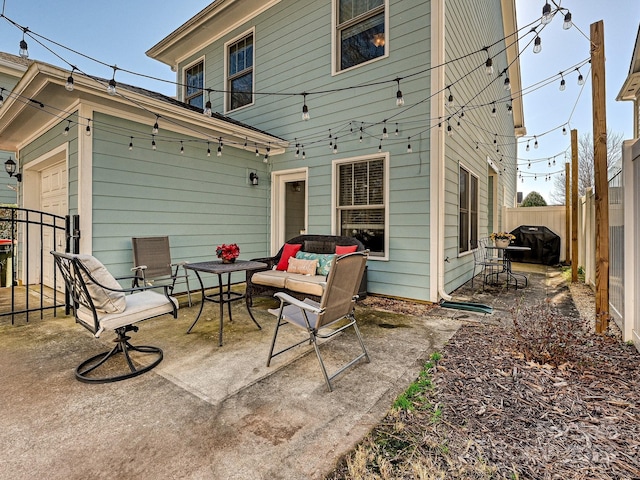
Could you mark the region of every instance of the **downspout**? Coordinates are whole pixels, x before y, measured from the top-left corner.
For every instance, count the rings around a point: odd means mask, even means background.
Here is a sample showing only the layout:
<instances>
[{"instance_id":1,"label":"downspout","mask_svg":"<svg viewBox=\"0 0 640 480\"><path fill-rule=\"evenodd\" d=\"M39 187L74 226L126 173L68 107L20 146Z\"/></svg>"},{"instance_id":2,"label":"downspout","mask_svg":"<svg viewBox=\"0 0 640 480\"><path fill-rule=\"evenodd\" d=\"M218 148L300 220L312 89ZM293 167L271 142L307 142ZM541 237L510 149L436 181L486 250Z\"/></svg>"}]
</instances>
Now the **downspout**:
<instances>
[{"instance_id":1,"label":"downspout","mask_svg":"<svg viewBox=\"0 0 640 480\"><path fill-rule=\"evenodd\" d=\"M445 116L444 94L445 84L445 0L431 0L431 65L440 67L432 69L431 82L431 116L432 120L431 137L430 168L430 190L431 226L436 226L436 235L430 235L431 252L436 252L436 262L431 261L430 274L431 279L437 278L437 282L431 282L430 296L433 301L437 302L441 299L447 301L453 298L445 292L445 260L445 236L445 138L444 129L437 126Z\"/></svg>"}]
</instances>

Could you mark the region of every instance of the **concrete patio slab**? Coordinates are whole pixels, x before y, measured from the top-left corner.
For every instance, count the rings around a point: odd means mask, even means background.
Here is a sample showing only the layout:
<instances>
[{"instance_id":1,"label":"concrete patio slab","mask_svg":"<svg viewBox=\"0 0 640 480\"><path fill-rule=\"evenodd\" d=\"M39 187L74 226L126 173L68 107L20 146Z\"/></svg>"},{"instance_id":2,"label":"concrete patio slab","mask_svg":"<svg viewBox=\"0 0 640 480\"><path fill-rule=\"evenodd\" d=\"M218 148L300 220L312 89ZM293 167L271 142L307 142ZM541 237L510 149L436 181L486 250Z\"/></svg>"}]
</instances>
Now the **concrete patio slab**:
<instances>
[{"instance_id":1,"label":"concrete patio slab","mask_svg":"<svg viewBox=\"0 0 640 480\"><path fill-rule=\"evenodd\" d=\"M185 333L200 307L181 308L178 319L163 317L143 322L132 343L160 346L164 351L164 361L151 372L122 382L91 385L76 381L73 368L85 359L107 348L111 334L96 339L69 317L50 315L27 323L0 319L0 444L0 479L57 479L115 478L160 479L321 479L387 412L395 397L412 382L431 353L440 349L459 327L459 321L435 313L421 318L359 307L357 317L372 363L359 363L335 379L333 392L327 392L313 349L305 345L275 359L269 369L265 365L275 320L266 310L270 300L254 309L263 330L257 329L240 303L233 306L233 323L225 319L224 346L217 347L218 309L210 303L190 335ZM347 332L323 346L329 368L351 353L356 338Z\"/></svg>"}]
</instances>

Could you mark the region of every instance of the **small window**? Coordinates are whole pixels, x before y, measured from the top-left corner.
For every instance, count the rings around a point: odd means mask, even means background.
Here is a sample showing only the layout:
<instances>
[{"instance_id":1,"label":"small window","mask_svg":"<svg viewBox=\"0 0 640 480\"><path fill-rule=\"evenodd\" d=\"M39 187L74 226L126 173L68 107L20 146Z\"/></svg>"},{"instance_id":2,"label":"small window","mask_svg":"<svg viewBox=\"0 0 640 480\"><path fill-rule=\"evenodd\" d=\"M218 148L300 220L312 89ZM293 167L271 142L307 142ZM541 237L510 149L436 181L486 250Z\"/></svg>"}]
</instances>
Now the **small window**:
<instances>
[{"instance_id":1,"label":"small window","mask_svg":"<svg viewBox=\"0 0 640 480\"><path fill-rule=\"evenodd\" d=\"M253 75L254 55L253 34L250 34L235 42L228 46L228 64L227 87L228 95L227 106L227 110L233 110L253 103Z\"/></svg>"},{"instance_id":2,"label":"small window","mask_svg":"<svg viewBox=\"0 0 640 480\"><path fill-rule=\"evenodd\" d=\"M461 253L469 251L477 247L478 233L478 178L463 167L461 165L459 176L459 252Z\"/></svg>"},{"instance_id":3,"label":"small window","mask_svg":"<svg viewBox=\"0 0 640 480\"><path fill-rule=\"evenodd\" d=\"M204 62L201 61L188 68L185 69L184 74L185 93L184 98L185 103L202 108L204 107Z\"/></svg>"},{"instance_id":4,"label":"small window","mask_svg":"<svg viewBox=\"0 0 640 480\"><path fill-rule=\"evenodd\" d=\"M342 70L361 64L385 55L386 36L385 13L385 0L336 0L338 4L337 21L336 20L337 69Z\"/></svg>"},{"instance_id":5,"label":"small window","mask_svg":"<svg viewBox=\"0 0 640 480\"><path fill-rule=\"evenodd\" d=\"M342 163L337 165L337 226L340 235L358 238L370 252L370 256L386 257L385 246L385 240L387 229L386 221L385 158L376 158L368 160Z\"/></svg>"}]
</instances>

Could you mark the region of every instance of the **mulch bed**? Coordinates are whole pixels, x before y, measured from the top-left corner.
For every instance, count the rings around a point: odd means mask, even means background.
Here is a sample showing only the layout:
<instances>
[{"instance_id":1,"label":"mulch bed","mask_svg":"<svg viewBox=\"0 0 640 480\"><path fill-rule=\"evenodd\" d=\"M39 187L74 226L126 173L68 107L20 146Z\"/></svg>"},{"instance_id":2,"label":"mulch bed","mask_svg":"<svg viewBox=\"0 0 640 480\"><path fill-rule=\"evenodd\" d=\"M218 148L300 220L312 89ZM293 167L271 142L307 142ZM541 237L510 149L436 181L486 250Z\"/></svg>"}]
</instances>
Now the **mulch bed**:
<instances>
[{"instance_id":1,"label":"mulch bed","mask_svg":"<svg viewBox=\"0 0 640 480\"><path fill-rule=\"evenodd\" d=\"M499 326L476 323L462 326L442 352L442 358L430 372L432 385L416 403L414 409L392 410L387 416L329 478L411 479L640 479L640 356L635 348L612 337L582 332L578 335L568 336L566 344L556 338L546 339L559 356L548 363L535 354L536 347L523 349L512 326ZM560 325L551 335L563 335L568 325ZM546 319L552 324L558 318L551 316Z\"/></svg>"}]
</instances>

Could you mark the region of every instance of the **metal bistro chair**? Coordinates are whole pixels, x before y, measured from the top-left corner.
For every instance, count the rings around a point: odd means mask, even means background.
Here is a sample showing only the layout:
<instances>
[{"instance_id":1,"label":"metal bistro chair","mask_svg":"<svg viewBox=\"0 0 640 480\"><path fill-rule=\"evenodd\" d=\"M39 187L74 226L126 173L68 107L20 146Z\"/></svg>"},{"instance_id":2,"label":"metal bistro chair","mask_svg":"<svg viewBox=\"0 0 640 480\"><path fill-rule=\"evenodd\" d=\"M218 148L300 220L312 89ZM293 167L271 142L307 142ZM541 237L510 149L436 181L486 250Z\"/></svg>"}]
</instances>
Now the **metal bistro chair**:
<instances>
[{"instance_id":1,"label":"metal bistro chair","mask_svg":"<svg viewBox=\"0 0 640 480\"><path fill-rule=\"evenodd\" d=\"M477 271L483 275L483 289L487 282L487 278L493 275L497 275L504 270L505 266L503 259L490 254L490 250L486 248L489 241L489 237L484 237L478 240L477 248L473 251L474 257L474 267L471 286L473 289L474 279L476 275L476 270L479 266L480 271Z\"/></svg>"},{"instance_id":2,"label":"metal bistro chair","mask_svg":"<svg viewBox=\"0 0 640 480\"><path fill-rule=\"evenodd\" d=\"M132 237L132 245L134 265L131 271L135 273L135 278L131 286L144 285L152 285L158 283L170 285L170 291L172 294L177 282L185 283L188 297L188 305L192 307L191 295L187 270L183 268L187 262L172 263L169 240L168 236L157 236L155 237ZM183 273L180 273L181 266Z\"/></svg>"},{"instance_id":3,"label":"metal bistro chair","mask_svg":"<svg viewBox=\"0 0 640 480\"><path fill-rule=\"evenodd\" d=\"M137 331L138 327L132 324L148 319L171 313L177 319L178 301L169 295L169 285L150 287L145 286L123 289L118 282L108 271L101 262L91 255L68 254L51 251L67 288L76 321L93 333L96 338L105 330L114 330L116 334L115 345L111 350L94 356L81 363L76 369L75 374L78 380L89 383L103 383L119 381L139 375L150 370L160 363L164 355L160 348L149 346L134 346L129 343L128 332ZM164 294L152 291L153 288L157 289L162 288Z\"/></svg>"},{"instance_id":4,"label":"metal bistro chair","mask_svg":"<svg viewBox=\"0 0 640 480\"><path fill-rule=\"evenodd\" d=\"M333 259L332 264L324 291L319 303L308 299L301 301L283 292L277 292L274 296L280 300L280 308L268 310L278 318L266 366L270 366L272 358L306 342L313 344L328 390L332 391L331 380L339 374L363 358L369 363L369 356L356 323L354 312L355 303L358 298L357 294L368 256L368 251L361 251L340 256ZM317 339L329 339L349 328L353 327L363 352L329 376L321 355ZM273 354L280 327L288 323L307 333L308 337ZM343 320L346 324L339 324Z\"/></svg>"}]
</instances>

